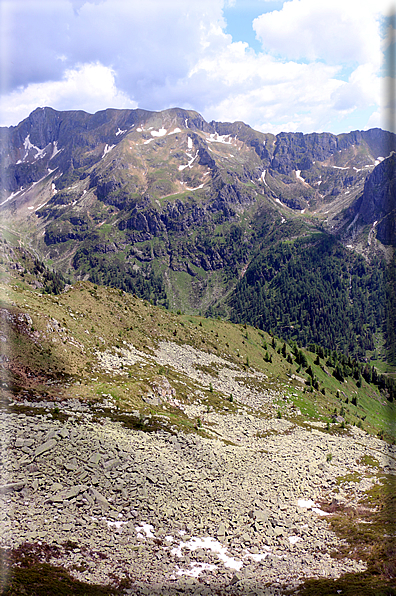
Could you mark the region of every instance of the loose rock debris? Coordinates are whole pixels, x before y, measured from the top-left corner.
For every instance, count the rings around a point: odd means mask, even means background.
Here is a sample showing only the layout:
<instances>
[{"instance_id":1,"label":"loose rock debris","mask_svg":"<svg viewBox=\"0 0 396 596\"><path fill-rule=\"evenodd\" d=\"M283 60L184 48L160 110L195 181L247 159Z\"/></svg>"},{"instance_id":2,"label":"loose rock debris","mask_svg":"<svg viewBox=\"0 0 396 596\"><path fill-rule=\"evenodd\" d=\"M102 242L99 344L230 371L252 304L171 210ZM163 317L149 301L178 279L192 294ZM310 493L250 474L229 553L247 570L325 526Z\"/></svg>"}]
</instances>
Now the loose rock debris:
<instances>
[{"instance_id":1,"label":"loose rock debris","mask_svg":"<svg viewBox=\"0 0 396 596\"><path fill-rule=\"evenodd\" d=\"M353 471L367 476L369 468L357 462L375 449L380 460L389 446L355 428L343 436L329 435L314 426L300 427L286 420L256 418L242 408L235 414L207 413L207 420L222 439L211 439L192 434L172 435L163 430L151 434L128 428L107 418L100 424L91 419L86 407L76 400L67 407L78 415L62 422L41 414L29 415L4 409L1 413L4 456L0 497L1 546L12 550L25 543L60 545L68 541L79 545L76 550L60 551L49 562L66 568L74 578L87 582L105 584L130 579L126 594L172 594L183 589L192 594L209 594L216 589L232 594L281 594L284 587L293 588L309 577L336 578L347 572L357 572L366 569L362 561L333 559L329 554L343 545L326 523L328 518L318 504L324 498L354 505L363 494L367 483L349 483L346 490L337 485L337 478ZM389 458L390 472L395 473L394 458ZM325 460L328 452L332 452L332 462ZM244 430L254 427L254 435Z\"/></svg>"}]
</instances>

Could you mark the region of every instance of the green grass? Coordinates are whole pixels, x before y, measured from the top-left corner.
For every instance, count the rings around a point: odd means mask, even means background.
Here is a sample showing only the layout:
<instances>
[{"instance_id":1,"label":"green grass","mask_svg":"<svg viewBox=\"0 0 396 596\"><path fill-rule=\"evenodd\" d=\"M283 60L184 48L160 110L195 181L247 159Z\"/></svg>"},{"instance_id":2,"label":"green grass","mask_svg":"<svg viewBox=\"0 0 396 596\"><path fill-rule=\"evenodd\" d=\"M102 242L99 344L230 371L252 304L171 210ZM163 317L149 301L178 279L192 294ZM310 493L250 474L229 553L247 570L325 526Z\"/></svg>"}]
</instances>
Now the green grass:
<instances>
[{"instance_id":1,"label":"green grass","mask_svg":"<svg viewBox=\"0 0 396 596\"><path fill-rule=\"evenodd\" d=\"M303 596L332 596L338 594L350 596L396 596L396 545L395 541L396 531L396 479L393 475L381 476L381 484L376 484L369 490L356 509L349 507L332 505L326 509L333 514L330 520L331 527L344 542L344 546L331 556L341 559L347 557L366 562L367 570L363 572L354 574L346 574L335 580L331 579L312 579L305 582L299 589L284 592L289 595L296 594Z\"/></svg>"},{"instance_id":2,"label":"green grass","mask_svg":"<svg viewBox=\"0 0 396 596\"><path fill-rule=\"evenodd\" d=\"M47 596L51 595L64 596L108 596L120 594L120 590L111 585L103 586L90 584L76 580L64 568L47 563L51 557L60 557L63 551L68 551L79 545L66 544L59 546L52 546L44 544L25 544L13 550L0 549L0 558L1 562L0 573L0 585L3 596Z\"/></svg>"},{"instance_id":3,"label":"green grass","mask_svg":"<svg viewBox=\"0 0 396 596\"><path fill-rule=\"evenodd\" d=\"M79 282L71 290L58 296L43 295L28 288L25 282L15 276L15 282L2 292L3 305L16 313L20 310L29 313L33 322L34 334L27 328L10 326L10 339L15 357L25 367L38 372L28 382L21 372L15 371L11 376L15 387L44 391L48 394L79 396L88 399L98 399L101 393L113 393L119 406L127 411L145 407L141 397L150 391L150 383L157 373L155 364L140 369L139 363L111 373L100 370L95 371L96 351L111 350L124 346L123 341L150 355L161 340L190 345L197 349L222 357L245 373L250 370L260 371L267 377L260 380L251 378L248 384L258 391L279 388L287 397L287 404L281 399L278 405L283 416L287 416L288 407L292 404L299 409L304 419L322 421L331 425L331 432L344 432L339 425L332 424L332 414L342 412L348 424L355 424L374 434L381 433L391 441L396 439L396 404L388 402L376 387L363 381L360 390L352 377L342 384L332 376L332 369L326 365L329 375L314 363L316 356L308 351L303 350L319 384L319 391L312 390L290 377L295 374L305 380L309 377L303 368L299 373L296 363L290 364L278 351L284 343L278 339L276 350L272 346L272 337L253 327L233 324L226 321L201 317L188 313L179 315L154 306L119 290L95 286L87 282ZM175 384L178 396L187 402L192 399L198 385L169 367L166 374L170 382L182 380L187 385ZM174 282L179 284L181 295L188 295L190 276L178 271ZM64 329L60 334L47 331L52 319L56 319ZM57 386L46 386L46 380L55 377L61 381ZM219 372L215 366L208 371L215 381ZM218 395L219 403L226 400L228 395ZM216 288L216 277L214 273L211 291ZM272 357L272 362L265 362L266 352ZM352 398L357 398L357 405L352 405ZM287 345L287 354L291 354L291 348Z\"/></svg>"}]
</instances>

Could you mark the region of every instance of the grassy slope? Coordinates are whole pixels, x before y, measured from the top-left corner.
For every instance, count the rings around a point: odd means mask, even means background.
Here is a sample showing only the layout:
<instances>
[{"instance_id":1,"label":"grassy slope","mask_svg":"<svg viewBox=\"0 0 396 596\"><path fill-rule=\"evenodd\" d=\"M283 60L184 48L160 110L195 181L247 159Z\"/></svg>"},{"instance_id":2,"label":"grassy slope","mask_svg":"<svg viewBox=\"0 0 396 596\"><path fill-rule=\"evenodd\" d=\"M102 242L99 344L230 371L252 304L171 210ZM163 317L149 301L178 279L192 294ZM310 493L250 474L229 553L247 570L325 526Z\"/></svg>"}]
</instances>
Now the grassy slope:
<instances>
[{"instance_id":1,"label":"grassy slope","mask_svg":"<svg viewBox=\"0 0 396 596\"><path fill-rule=\"evenodd\" d=\"M301 416L293 415L293 421L299 425L310 419L329 422L329 431L324 427L323 432L346 433L349 425L363 422L364 429L373 433L384 431L389 440L395 440L395 404L389 404L375 386L363 382L359 390L352 378L341 384L314 364L315 354L304 352L325 394L320 391L308 392L305 385L289 375L297 373L297 364L290 364L279 352L283 344L278 338L274 349L270 336L252 327L232 324L225 321L172 313L117 290L82 282L58 296L43 295L32 289L16 271L3 269L0 306L12 315L7 328L8 342L2 342L3 355L8 357L3 394L13 390L17 399L28 396L32 399L52 399L58 401L59 416L62 416L62 399L74 397L95 401L110 396L116 407L108 414L123 421L127 412L135 412L137 426L150 415L148 430L164 426L173 432L179 430L203 433L198 421L188 417L182 409L166 404L155 406L148 404L141 398L150 393L153 382L165 376L176 389L178 402L191 403L197 399L195 382L171 366L148 365L143 368L137 364L109 372L97 369L95 351L119 353L125 342L150 355L160 342L175 342L180 345L188 344L204 352L219 355L244 371L255 369L266 374L267 379L253 381L260 390L279 388L280 396L275 408L254 414L265 416L281 415L287 417L292 413L292 404L301 411ZM346 594L392 594L394 514L394 477L388 477L378 468L380 483L368 494L360 512L338 509L332 523L338 534L347 539L346 547L358 558L368 560L369 572L343 577L336 581L322 580L308 581L299 594L335 594L337 589ZM212 409L232 411L238 405L229 401L229 395L208 387L201 391L201 402ZM331 422L334 410L339 411L345 409L346 429ZM204 372L216 378L216 368L204 366ZM303 369L296 375L304 380L307 376ZM353 396L357 396L357 407L350 404ZM267 351L273 362L265 362Z\"/></svg>"},{"instance_id":2,"label":"grassy slope","mask_svg":"<svg viewBox=\"0 0 396 596\"><path fill-rule=\"evenodd\" d=\"M159 366L154 363L144 367L144 376L138 363L109 372L98 368L97 352L107 351L121 354L120 349L129 344L151 356L160 342L172 341L180 345L187 344L204 352L218 355L246 371L251 368L264 373L268 378L260 382L259 390L281 389L289 405L291 401L299 408L303 417L310 417L331 423L333 413L343 414L347 424L358 424L371 433L383 432L391 440L396 439L395 418L396 404L388 402L375 386L363 381L360 389L351 376L342 384L331 375L332 368L313 364L317 356L303 349L307 360L319 382L319 391L312 390L303 383L308 377L303 368L300 372L288 344L286 356L292 356L293 364L280 354L283 342L277 338L274 349L271 336L252 327L232 324L222 320L172 313L118 290L93 285L88 282L81 282L57 297L30 290L24 280L16 280L2 289L2 307L12 313L15 321L18 313L27 313L31 319L29 325L25 320L11 323L8 329L9 382L14 384L14 391L22 395L26 392L41 392L61 399L67 395L93 400L98 398L110 388L120 407L127 410L147 408L141 398L150 392L150 385L159 374ZM184 377L185 391L179 390L181 399L188 402L193 398L194 382ZM181 379L181 374L170 368L166 373L170 382L174 378ZM283 408L281 399L278 409L286 415L289 408ZM217 396L226 402L229 396L224 394ZM266 353L271 357L272 362L265 362ZM352 398L357 398L357 405L352 405Z\"/></svg>"}]
</instances>

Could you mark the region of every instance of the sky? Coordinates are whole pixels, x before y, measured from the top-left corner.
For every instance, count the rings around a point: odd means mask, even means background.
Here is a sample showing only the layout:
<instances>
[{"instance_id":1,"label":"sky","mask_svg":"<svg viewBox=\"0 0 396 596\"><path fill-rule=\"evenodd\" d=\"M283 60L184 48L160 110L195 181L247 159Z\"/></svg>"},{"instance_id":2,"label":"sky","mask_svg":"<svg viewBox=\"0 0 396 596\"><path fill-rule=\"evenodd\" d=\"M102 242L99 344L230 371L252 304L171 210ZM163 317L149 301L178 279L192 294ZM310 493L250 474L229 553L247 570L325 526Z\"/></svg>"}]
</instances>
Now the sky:
<instances>
[{"instance_id":1,"label":"sky","mask_svg":"<svg viewBox=\"0 0 396 596\"><path fill-rule=\"evenodd\" d=\"M331 132L336 134L375 127L395 131L395 80L396 0L32 0L0 0L0 126L16 125L37 107L50 106L58 110L83 110L91 113L108 108L140 108L157 111L173 106L196 110L208 121L243 121L261 132Z\"/></svg>"}]
</instances>

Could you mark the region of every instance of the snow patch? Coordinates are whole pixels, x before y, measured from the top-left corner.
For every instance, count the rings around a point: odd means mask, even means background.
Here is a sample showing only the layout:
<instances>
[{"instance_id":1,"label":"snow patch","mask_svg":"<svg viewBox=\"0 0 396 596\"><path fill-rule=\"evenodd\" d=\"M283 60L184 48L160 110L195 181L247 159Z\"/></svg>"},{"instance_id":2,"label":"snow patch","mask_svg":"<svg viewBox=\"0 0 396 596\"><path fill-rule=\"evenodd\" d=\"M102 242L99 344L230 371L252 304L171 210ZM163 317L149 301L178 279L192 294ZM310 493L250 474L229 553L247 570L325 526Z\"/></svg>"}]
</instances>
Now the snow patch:
<instances>
[{"instance_id":1,"label":"snow patch","mask_svg":"<svg viewBox=\"0 0 396 596\"><path fill-rule=\"evenodd\" d=\"M336 169L346 170L350 168L346 167L343 167L337 166L332 165L334 166L330 166ZM355 168L354 168L355 170L357 169ZM358 169L357 171L359 171Z\"/></svg>"},{"instance_id":2,"label":"snow patch","mask_svg":"<svg viewBox=\"0 0 396 596\"><path fill-rule=\"evenodd\" d=\"M180 133L181 131L181 129L177 127L172 131L170 133L169 131L168 135Z\"/></svg>"},{"instance_id":3,"label":"snow patch","mask_svg":"<svg viewBox=\"0 0 396 596\"><path fill-rule=\"evenodd\" d=\"M51 156L50 161L59 153L64 150L63 149L58 149L57 142L56 140L53 144L53 151Z\"/></svg>"},{"instance_id":4,"label":"snow patch","mask_svg":"<svg viewBox=\"0 0 396 596\"><path fill-rule=\"evenodd\" d=\"M37 211L46 205L48 201L40 205L36 208L35 208L35 212ZM29 209L33 209L34 207L29 207Z\"/></svg>"},{"instance_id":5,"label":"snow patch","mask_svg":"<svg viewBox=\"0 0 396 596\"><path fill-rule=\"evenodd\" d=\"M295 171L296 177L297 179L305 183L305 179L299 174L301 174L301 170L297 170Z\"/></svg>"},{"instance_id":6,"label":"snow patch","mask_svg":"<svg viewBox=\"0 0 396 596\"><path fill-rule=\"evenodd\" d=\"M116 136L126 133L124 132L127 132L127 130L121 130L119 127L116 133L115 132Z\"/></svg>"},{"instance_id":7,"label":"snow patch","mask_svg":"<svg viewBox=\"0 0 396 596\"><path fill-rule=\"evenodd\" d=\"M0 203L0 207L1 206L5 204L11 200L16 196L22 192L23 191L23 187L21 187L21 189L17 191L10 194L4 201Z\"/></svg>"},{"instance_id":8,"label":"snow patch","mask_svg":"<svg viewBox=\"0 0 396 596\"><path fill-rule=\"evenodd\" d=\"M141 525L143 526L136 526L136 528L135 528L138 533L138 537L144 538L145 537L150 538L154 538L155 536L152 532L153 529L154 531L154 527L150 524L145 523ZM146 536L143 536L142 532L144 532Z\"/></svg>"},{"instance_id":9,"label":"snow patch","mask_svg":"<svg viewBox=\"0 0 396 596\"><path fill-rule=\"evenodd\" d=\"M41 149L30 142L30 135L27 135L27 136L24 142L24 146L27 152L31 149L32 149L38 152L35 156L35 159L43 157L45 149Z\"/></svg>"},{"instance_id":10,"label":"snow patch","mask_svg":"<svg viewBox=\"0 0 396 596\"><path fill-rule=\"evenodd\" d=\"M150 142L154 140L154 138L150 138L152 139L149 139L145 141L144 142L145 145L150 143Z\"/></svg>"},{"instance_id":11,"label":"snow patch","mask_svg":"<svg viewBox=\"0 0 396 596\"><path fill-rule=\"evenodd\" d=\"M266 171L265 169L262 173L260 178L264 184L268 187L268 185L265 180Z\"/></svg>"},{"instance_id":12,"label":"snow patch","mask_svg":"<svg viewBox=\"0 0 396 596\"><path fill-rule=\"evenodd\" d=\"M187 167L191 168L193 163L196 159L198 156L198 150L195 155L195 156L190 155L192 154L187 153L187 156L190 157L190 161L186 165L182 165L178 166L179 171L185 170L184 169Z\"/></svg>"},{"instance_id":13,"label":"snow patch","mask_svg":"<svg viewBox=\"0 0 396 596\"><path fill-rule=\"evenodd\" d=\"M216 565L205 563L199 563L194 562L190 563L191 569L189 570L183 570L176 565L176 574L179 576L185 575L191 577L198 578L200 574L204 571L212 571L216 569Z\"/></svg>"},{"instance_id":14,"label":"snow patch","mask_svg":"<svg viewBox=\"0 0 396 596\"><path fill-rule=\"evenodd\" d=\"M23 145L24 145L25 153L24 157L16 163L21 163L25 161L25 160L28 156L30 151L32 150L36 152L35 156L34 154L34 159L43 158L45 154L45 147L44 149L40 149L40 148L32 144L30 140L30 134L28 134L25 139Z\"/></svg>"},{"instance_id":15,"label":"snow patch","mask_svg":"<svg viewBox=\"0 0 396 596\"><path fill-rule=\"evenodd\" d=\"M115 145L108 146L110 145L106 144L104 150L102 157L102 159L104 158L106 154L110 152L115 146Z\"/></svg>"},{"instance_id":16,"label":"snow patch","mask_svg":"<svg viewBox=\"0 0 396 596\"><path fill-rule=\"evenodd\" d=\"M192 149L193 147L193 142L191 138L189 137L187 138L188 142L188 149Z\"/></svg>"},{"instance_id":17,"label":"snow patch","mask_svg":"<svg viewBox=\"0 0 396 596\"><path fill-rule=\"evenodd\" d=\"M152 130L150 134L154 137L161 137L166 135L167 134L167 130L163 128L162 128L157 131Z\"/></svg>"},{"instance_id":18,"label":"snow patch","mask_svg":"<svg viewBox=\"0 0 396 596\"><path fill-rule=\"evenodd\" d=\"M179 576L183 575L198 578L199 574L204 571L212 571L216 569L216 565L212 565L212 564L192 562L190 563L191 569L189 570L183 570L177 566L176 567L177 572L175 573Z\"/></svg>"},{"instance_id":19,"label":"snow patch","mask_svg":"<svg viewBox=\"0 0 396 596\"><path fill-rule=\"evenodd\" d=\"M267 552L261 553L251 553L247 552L244 556L244 558L250 558L254 560L255 562L259 562L267 557L271 552L271 548L267 546L264 546L264 550Z\"/></svg>"},{"instance_id":20,"label":"snow patch","mask_svg":"<svg viewBox=\"0 0 396 596\"><path fill-rule=\"evenodd\" d=\"M186 187L188 189L186 190L193 191L203 188L204 184L203 184L199 185L200 186L194 188Z\"/></svg>"},{"instance_id":21,"label":"snow patch","mask_svg":"<svg viewBox=\"0 0 396 596\"><path fill-rule=\"evenodd\" d=\"M330 515L329 513L322 510L319 508L315 507L311 509L313 511L319 515L322 516L326 516Z\"/></svg>"},{"instance_id":22,"label":"snow patch","mask_svg":"<svg viewBox=\"0 0 396 596\"><path fill-rule=\"evenodd\" d=\"M209 536L204 538L193 537L188 541L184 542L180 542L179 546L172 549L171 553L179 557L183 557L182 550L183 548L187 548L191 551L198 549L208 549L217 554L218 558L223 562L226 567L239 571L243 565L243 562L227 555L227 549L220 542Z\"/></svg>"},{"instance_id":23,"label":"snow patch","mask_svg":"<svg viewBox=\"0 0 396 596\"><path fill-rule=\"evenodd\" d=\"M306 508L309 509L315 506L316 506L315 502L311 500L309 500L299 499L297 503L298 506L302 508Z\"/></svg>"},{"instance_id":24,"label":"snow patch","mask_svg":"<svg viewBox=\"0 0 396 596\"><path fill-rule=\"evenodd\" d=\"M297 504L299 507L309 509L314 512L321 516L326 516L330 514L328 513L323 511L319 508L316 505L314 501L310 500L307 500L302 499L298 500Z\"/></svg>"},{"instance_id":25,"label":"snow patch","mask_svg":"<svg viewBox=\"0 0 396 596\"><path fill-rule=\"evenodd\" d=\"M124 521L114 521L106 520L106 522L109 528L114 527L118 529L120 528L128 522Z\"/></svg>"},{"instance_id":26,"label":"snow patch","mask_svg":"<svg viewBox=\"0 0 396 596\"><path fill-rule=\"evenodd\" d=\"M232 144L232 137L229 135L220 135L219 136L217 132L216 133L212 133L210 134L208 139L206 139L210 142L217 142L225 144Z\"/></svg>"}]
</instances>

